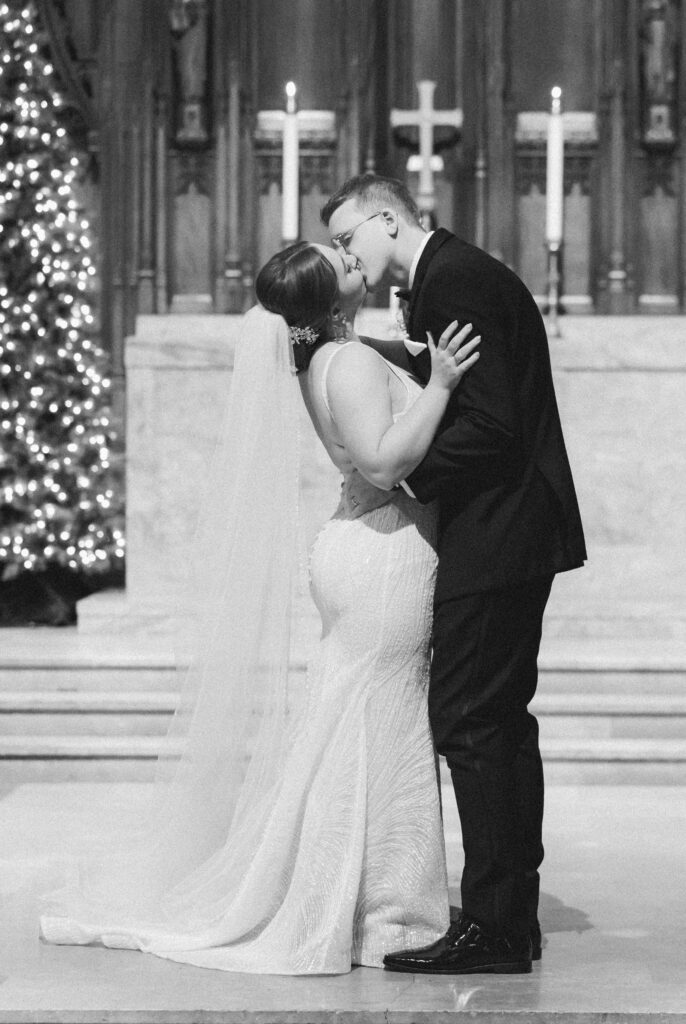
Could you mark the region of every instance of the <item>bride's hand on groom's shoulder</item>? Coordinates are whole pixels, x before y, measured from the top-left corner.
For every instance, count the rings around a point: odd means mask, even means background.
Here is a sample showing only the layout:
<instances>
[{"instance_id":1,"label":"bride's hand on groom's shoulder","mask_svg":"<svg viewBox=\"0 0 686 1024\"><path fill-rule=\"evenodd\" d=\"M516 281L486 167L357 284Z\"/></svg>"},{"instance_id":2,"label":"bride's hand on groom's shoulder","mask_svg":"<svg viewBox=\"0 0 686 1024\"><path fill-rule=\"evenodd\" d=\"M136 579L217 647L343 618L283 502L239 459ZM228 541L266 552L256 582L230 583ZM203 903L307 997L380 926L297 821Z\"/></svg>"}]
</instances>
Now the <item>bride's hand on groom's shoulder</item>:
<instances>
[{"instance_id":1,"label":"bride's hand on groom's shoulder","mask_svg":"<svg viewBox=\"0 0 686 1024\"><path fill-rule=\"evenodd\" d=\"M390 501L394 492L380 489L369 482L356 468L347 479L343 489L343 495L348 507L348 511L352 518L357 518L371 511L384 505Z\"/></svg>"}]
</instances>

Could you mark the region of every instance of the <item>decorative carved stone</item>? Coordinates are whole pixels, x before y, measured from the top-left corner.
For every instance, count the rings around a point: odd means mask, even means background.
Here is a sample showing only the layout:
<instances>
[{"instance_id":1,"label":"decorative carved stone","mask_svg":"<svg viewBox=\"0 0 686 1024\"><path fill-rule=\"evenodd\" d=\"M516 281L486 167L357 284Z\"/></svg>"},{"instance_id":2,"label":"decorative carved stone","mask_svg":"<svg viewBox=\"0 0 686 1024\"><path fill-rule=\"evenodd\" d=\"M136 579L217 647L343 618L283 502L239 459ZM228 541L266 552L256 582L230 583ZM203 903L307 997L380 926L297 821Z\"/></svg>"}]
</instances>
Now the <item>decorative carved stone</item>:
<instances>
[{"instance_id":1,"label":"decorative carved stone","mask_svg":"<svg viewBox=\"0 0 686 1024\"><path fill-rule=\"evenodd\" d=\"M328 147L323 147L319 150L312 149L301 152L301 171L300 176L302 193L307 193L313 190L316 185L323 194L331 194L334 190L334 151Z\"/></svg>"},{"instance_id":2,"label":"decorative carved stone","mask_svg":"<svg viewBox=\"0 0 686 1024\"><path fill-rule=\"evenodd\" d=\"M545 193L546 185L546 160L545 147L518 147L516 160L515 186L517 195L528 195L536 187L541 194ZM564 173L564 195L569 196L575 186L579 186L581 194L587 196L591 194L592 173L596 147L568 147L565 152Z\"/></svg>"},{"instance_id":3,"label":"decorative carved stone","mask_svg":"<svg viewBox=\"0 0 686 1024\"><path fill-rule=\"evenodd\" d=\"M335 115L333 111L321 110L303 110L298 112L298 128L300 147L300 192L305 195L317 185L322 193L328 193L334 191L336 144L337 140ZM275 184L280 190L282 181L282 155L283 111L277 110L258 111L254 133L254 142L259 174L259 195L266 195Z\"/></svg>"},{"instance_id":4,"label":"decorative carved stone","mask_svg":"<svg viewBox=\"0 0 686 1024\"><path fill-rule=\"evenodd\" d=\"M180 152L174 161L175 169L175 184L174 195L178 196L189 192L192 186L198 193L207 196L211 195L211 179L212 169L207 154L192 152Z\"/></svg>"},{"instance_id":5,"label":"decorative carved stone","mask_svg":"<svg viewBox=\"0 0 686 1024\"><path fill-rule=\"evenodd\" d=\"M281 188L282 172L282 160L280 150L261 148L257 153L257 163L259 179L258 189L259 195L264 195L268 194L274 184L277 188Z\"/></svg>"},{"instance_id":6,"label":"decorative carved stone","mask_svg":"<svg viewBox=\"0 0 686 1024\"><path fill-rule=\"evenodd\" d=\"M207 0L172 0L170 10L170 21L172 33L176 40L177 68L177 83L179 95L176 141L179 146L200 146L207 143L208 137L206 125L207 45Z\"/></svg>"},{"instance_id":7,"label":"decorative carved stone","mask_svg":"<svg viewBox=\"0 0 686 1024\"><path fill-rule=\"evenodd\" d=\"M647 152L642 162L643 171L641 185L641 196L646 197L653 196L659 191L672 198L676 198L675 173L675 166L671 153L658 152Z\"/></svg>"},{"instance_id":8,"label":"decorative carved stone","mask_svg":"<svg viewBox=\"0 0 686 1024\"><path fill-rule=\"evenodd\" d=\"M545 111L525 111L518 113L515 134L516 152L515 187L518 195L527 195L536 187L540 193L545 193L546 183L546 146L549 114ZM597 118L594 112L580 111L568 111L563 113L563 120L565 143L564 174L564 193L569 196L575 184L579 186L582 195L591 195L591 173L598 142Z\"/></svg>"},{"instance_id":9,"label":"decorative carved stone","mask_svg":"<svg viewBox=\"0 0 686 1024\"><path fill-rule=\"evenodd\" d=\"M448 149L453 148L461 141L461 128L437 125L433 130L433 153L438 154ZM392 134L395 144L408 150L414 154L419 154L419 129L415 126L403 126L401 127L393 127Z\"/></svg>"},{"instance_id":10,"label":"decorative carved stone","mask_svg":"<svg viewBox=\"0 0 686 1024\"><path fill-rule=\"evenodd\" d=\"M641 30L641 64L643 119L643 142L650 147L671 146L676 143L675 110L677 87L677 55L678 35L676 6L673 0L643 0Z\"/></svg>"},{"instance_id":11,"label":"decorative carved stone","mask_svg":"<svg viewBox=\"0 0 686 1024\"><path fill-rule=\"evenodd\" d=\"M540 148L528 148L518 148L515 169L515 183L516 193L523 196L528 195L536 188L540 193L545 193L546 181L546 168L545 151Z\"/></svg>"},{"instance_id":12,"label":"decorative carved stone","mask_svg":"<svg viewBox=\"0 0 686 1024\"><path fill-rule=\"evenodd\" d=\"M327 110L300 110L297 115L298 121L298 135L301 146L308 144L335 146L337 138L335 112ZM254 136L257 145L270 145L280 147L282 142L284 110L261 110L257 114Z\"/></svg>"},{"instance_id":13,"label":"decorative carved stone","mask_svg":"<svg viewBox=\"0 0 686 1024\"><path fill-rule=\"evenodd\" d=\"M317 149L313 147L300 150L300 193L305 194L311 191L316 185L322 193L330 193L334 191L335 169L335 152L331 147L323 146ZM261 147L256 152L259 175L259 195L267 195L274 185L280 190L282 182L282 160L281 149Z\"/></svg>"},{"instance_id":14,"label":"decorative carved stone","mask_svg":"<svg viewBox=\"0 0 686 1024\"><path fill-rule=\"evenodd\" d=\"M591 111L564 111L562 115L565 143L581 145L595 145L598 141L597 115ZM547 111L522 111L517 114L515 137L517 144L546 144L549 116Z\"/></svg>"},{"instance_id":15,"label":"decorative carved stone","mask_svg":"<svg viewBox=\"0 0 686 1024\"><path fill-rule=\"evenodd\" d=\"M570 195L575 186L579 187L580 193L585 196L591 196L593 162L595 154L595 149L590 147L576 147L571 149L565 157L564 176L564 195Z\"/></svg>"}]
</instances>

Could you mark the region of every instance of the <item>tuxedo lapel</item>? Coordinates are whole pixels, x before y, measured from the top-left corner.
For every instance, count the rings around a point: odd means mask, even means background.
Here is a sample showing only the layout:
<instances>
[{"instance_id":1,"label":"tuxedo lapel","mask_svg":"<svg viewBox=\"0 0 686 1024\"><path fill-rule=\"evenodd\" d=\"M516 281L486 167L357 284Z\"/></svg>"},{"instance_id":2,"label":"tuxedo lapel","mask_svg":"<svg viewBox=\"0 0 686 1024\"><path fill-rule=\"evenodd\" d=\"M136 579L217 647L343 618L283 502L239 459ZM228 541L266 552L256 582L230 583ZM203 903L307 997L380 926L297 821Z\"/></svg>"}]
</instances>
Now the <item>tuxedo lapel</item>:
<instances>
[{"instance_id":1,"label":"tuxedo lapel","mask_svg":"<svg viewBox=\"0 0 686 1024\"><path fill-rule=\"evenodd\" d=\"M410 362L413 368L414 375L423 383L428 383L431 373L431 357L428 348L426 348L416 355L410 354Z\"/></svg>"},{"instance_id":2,"label":"tuxedo lapel","mask_svg":"<svg viewBox=\"0 0 686 1024\"><path fill-rule=\"evenodd\" d=\"M413 339L413 318L416 305L427 271L433 257L440 248L454 236L446 229L438 228L428 240L420 257L416 270L412 288L410 294L408 314L408 334Z\"/></svg>"},{"instance_id":3,"label":"tuxedo lapel","mask_svg":"<svg viewBox=\"0 0 686 1024\"><path fill-rule=\"evenodd\" d=\"M425 342L427 338L415 336L414 314L418 297L422 288L430 262L437 251L453 236L445 229L439 228L432 235L427 242L418 262L412 287L409 297L407 317L407 328L408 336L414 340ZM426 349L418 355L411 358L417 378L427 383L431 373L431 359L429 351Z\"/></svg>"}]
</instances>

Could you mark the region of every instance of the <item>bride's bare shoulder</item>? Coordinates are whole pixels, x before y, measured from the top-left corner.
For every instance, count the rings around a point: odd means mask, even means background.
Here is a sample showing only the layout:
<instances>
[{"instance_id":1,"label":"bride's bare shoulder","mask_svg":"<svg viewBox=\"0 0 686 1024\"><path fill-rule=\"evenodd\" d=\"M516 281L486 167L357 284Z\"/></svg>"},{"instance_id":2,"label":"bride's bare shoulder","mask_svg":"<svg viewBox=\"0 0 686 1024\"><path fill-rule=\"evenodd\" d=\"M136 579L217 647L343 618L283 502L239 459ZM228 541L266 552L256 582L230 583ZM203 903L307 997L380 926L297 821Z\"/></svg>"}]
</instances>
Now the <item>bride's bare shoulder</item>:
<instances>
[{"instance_id":1,"label":"bride's bare shoulder","mask_svg":"<svg viewBox=\"0 0 686 1024\"><path fill-rule=\"evenodd\" d=\"M361 342L355 342L340 346L336 354L335 358L331 357L328 369L328 375L329 379L348 377L362 374L366 376L370 373L377 374L382 377L387 375L387 367L383 358L370 347Z\"/></svg>"},{"instance_id":2,"label":"bride's bare shoulder","mask_svg":"<svg viewBox=\"0 0 686 1024\"><path fill-rule=\"evenodd\" d=\"M345 384L349 381L359 379L361 374L365 377L385 374L387 370L384 360L376 353L361 342L352 342L344 344L333 342L324 345L315 353L310 363L307 375L311 384L317 380L326 379L327 387L332 382L336 385Z\"/></svg>"}]
</instances>

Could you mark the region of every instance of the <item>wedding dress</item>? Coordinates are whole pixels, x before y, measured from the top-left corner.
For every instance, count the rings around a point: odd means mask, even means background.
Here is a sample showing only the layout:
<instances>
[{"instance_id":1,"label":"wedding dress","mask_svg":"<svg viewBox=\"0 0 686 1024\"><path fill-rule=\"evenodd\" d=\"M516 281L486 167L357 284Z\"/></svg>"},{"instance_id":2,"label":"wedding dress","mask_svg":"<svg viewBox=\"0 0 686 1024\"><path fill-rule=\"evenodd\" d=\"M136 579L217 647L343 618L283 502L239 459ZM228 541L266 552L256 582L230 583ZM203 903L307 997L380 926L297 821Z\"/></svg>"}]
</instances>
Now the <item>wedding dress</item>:
<instances>
[{"instance_id":1,"label":"wedding dress","mask_svg":"<svg viewBox=\"0 0 686 1024\"><path fill-rule=\"evenodd\" d=\"M140 949L171 960L227 971L284 974L344 973L355 964L379 967L388 951L430 944L446 932L449 921L446 868L435 761L427 713L428 655L436 561L434 508L421 506L398 490L388 505L353 519L344 481L339 508L317 535L309 560L311 592L322 619L322 638L308 667L306 689L279 777L261 792L236 831L230 829L213 854L176 887L174 904L165 923L99 917L92 905L62 899L63 910L42 917L42 934L48 942L74 944L100 942L107 946ZM421 391L411 378L393 369L405 383L408 407ZM212 908L200 921L198 906Z\"/></svg>"}]
</instances>

